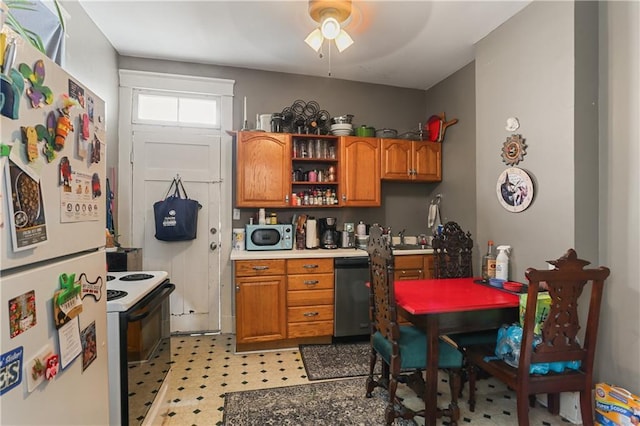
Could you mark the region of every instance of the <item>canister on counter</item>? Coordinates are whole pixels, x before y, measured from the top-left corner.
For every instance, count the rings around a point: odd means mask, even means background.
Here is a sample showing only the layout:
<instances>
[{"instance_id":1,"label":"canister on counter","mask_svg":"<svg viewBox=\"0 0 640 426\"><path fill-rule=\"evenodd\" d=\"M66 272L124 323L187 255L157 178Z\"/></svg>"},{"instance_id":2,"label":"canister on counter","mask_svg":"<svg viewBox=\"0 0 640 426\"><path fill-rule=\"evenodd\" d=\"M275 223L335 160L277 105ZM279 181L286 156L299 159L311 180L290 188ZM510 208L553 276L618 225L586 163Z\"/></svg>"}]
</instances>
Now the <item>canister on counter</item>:
<instances>
[{"instance_id":1,"label":"canister on counter","mask_svg":"<svg viewBox=\"0 0 640 426\"><path fill-rule=\"evenodd\" d=\"M233 234L233 249L236 250L245 250L245 230L242 228L233 228L232 232Z\"/></svg>"}]
</instances>

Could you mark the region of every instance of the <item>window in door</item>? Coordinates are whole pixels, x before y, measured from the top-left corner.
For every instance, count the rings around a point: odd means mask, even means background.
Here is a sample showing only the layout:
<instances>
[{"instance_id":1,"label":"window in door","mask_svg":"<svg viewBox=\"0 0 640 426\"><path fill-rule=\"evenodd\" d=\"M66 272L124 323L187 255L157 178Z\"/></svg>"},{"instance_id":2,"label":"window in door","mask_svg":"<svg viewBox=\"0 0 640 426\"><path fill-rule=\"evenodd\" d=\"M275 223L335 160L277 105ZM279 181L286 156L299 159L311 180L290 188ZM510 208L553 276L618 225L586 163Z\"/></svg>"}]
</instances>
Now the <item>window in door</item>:
<instances>
[{"instance_id":1,"label":"window in door","mask_svg":"<svg viewBox=\"0 0 640 426\"><path fill-rule=\"evenodd\" d=\"M140 124L167 125L183 127L220 128L220 99L216 96L200 96L191 94L172 92L158 92L143 90L135 90L134 95L133 123Z\"/></svg>"}]
</instances>

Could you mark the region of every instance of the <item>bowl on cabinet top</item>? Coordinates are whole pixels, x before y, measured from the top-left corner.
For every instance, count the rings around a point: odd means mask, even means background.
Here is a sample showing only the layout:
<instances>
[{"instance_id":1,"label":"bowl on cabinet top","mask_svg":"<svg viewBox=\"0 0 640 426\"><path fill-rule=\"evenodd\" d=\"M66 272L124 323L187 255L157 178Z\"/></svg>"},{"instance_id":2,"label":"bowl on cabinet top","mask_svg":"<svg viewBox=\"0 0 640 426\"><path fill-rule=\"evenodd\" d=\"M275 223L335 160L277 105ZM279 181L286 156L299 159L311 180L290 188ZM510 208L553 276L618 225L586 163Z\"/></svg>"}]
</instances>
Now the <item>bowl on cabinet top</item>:
<instances>
[{"instance_id":1,"label":"bowl on cabinet top","mask_svg":"<svg viewBox=\"0 0 640 426\"><path fill-rule=\"evenodd\" d=\"M346 114L346 115L332 117L331 119L331 123L334 124L351 124L353 119L354 115L350 114Z\"/></svg>"},{"instance_id":2,"label":"bowl on cabinet top","mask_svg":"<svg viewBox=\"0 0 640 426\"><path fill-rule=\"evenodd\" d=\"M397 136L397 131L394 129L390 129L385 128L381 129L376 130L376 137L385 138L396 138Z\"/></svg>"}]
</instances>

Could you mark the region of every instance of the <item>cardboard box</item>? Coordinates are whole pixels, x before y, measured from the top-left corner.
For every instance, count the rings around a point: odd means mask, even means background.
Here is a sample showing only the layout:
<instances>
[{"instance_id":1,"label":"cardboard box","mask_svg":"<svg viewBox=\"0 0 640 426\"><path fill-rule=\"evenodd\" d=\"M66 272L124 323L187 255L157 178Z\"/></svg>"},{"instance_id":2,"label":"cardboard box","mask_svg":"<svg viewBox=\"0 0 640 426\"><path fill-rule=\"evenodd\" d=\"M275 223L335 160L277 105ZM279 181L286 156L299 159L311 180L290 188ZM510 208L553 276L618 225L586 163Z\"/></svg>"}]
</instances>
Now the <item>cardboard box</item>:
<instances>
[{"instance_id":1,"label":"cardboard box","mask_svg":"<svg viewBox=\"0 0 640 426\"><path fill-rule=\"evenodd\" d=\"M616 387L605 383L598 383L595 388L595 424L605 426L631 426L640 424L640 398L623 388Z\"/></svg>"},{"instance_id":2,"label":"cardboard box","mask_svg":"<svg viewBox=\"0 0 640 426\"><path fill-rule=\"evenodd\" d=\"M535 317L536 319L536 324L534 328L534 333L541 334L541 329L542 325L546 319L550 311L551 299L550 295L546 292L542 293L538 293L538 298ZM519 311L520 325L524 328L524 319L528 294L521 294L519 302Z\"/></svg>"}]
</instances>

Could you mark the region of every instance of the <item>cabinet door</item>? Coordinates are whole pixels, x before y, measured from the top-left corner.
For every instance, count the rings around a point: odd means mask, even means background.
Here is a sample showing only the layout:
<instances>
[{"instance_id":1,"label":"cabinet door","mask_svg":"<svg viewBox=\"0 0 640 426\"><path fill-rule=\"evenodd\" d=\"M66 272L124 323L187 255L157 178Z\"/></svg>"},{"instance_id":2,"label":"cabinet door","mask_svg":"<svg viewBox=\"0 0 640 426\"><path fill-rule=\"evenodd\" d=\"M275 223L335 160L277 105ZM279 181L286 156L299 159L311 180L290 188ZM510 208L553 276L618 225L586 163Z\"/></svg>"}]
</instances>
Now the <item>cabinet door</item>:
<instances>
[{"instance_id":1,"label":"cabinet door","mask_svg":"<svg viewBox=\"0 0 640 426\"><path fill-rule=\"evenodd\" d=\"M262 276L260 277L250 277L236 278L236 331L238 343L250 343L286 339L286 288L284 276Z\"/></svg>"},{"instance_id":2,"label":"cabinet door","mask_svg":"<svg viewBox=\"0 0 640 426\"><path fill-rule=\"evenodd\" d=\"M429 279L434 278L435 275L434 270L434 256L431 254L427 255L424 255L424 264L423 269L424 277L425 279Z\"/></svg>"},{"instance_id":3,"label":"cabinet door","mask_svg":"<svg viewBox=\"0 0 640 426\"><path fill-rule=\"evenodd\" d=\"M341 152L340 160L341 164L341 206L360 206L369 207L380 206L381 202L380 187L380 140L375 138L347 137L340 138Z\"/></svg>"},{"instance_id":4,"label":"cabinet door","mask_svg":"<svg viewBox=\"0 0 640 426\"><path fill-rule=\"evenodd\" d=\"M424 278L423 269L405 269L397 270L397 268L394 272L394 278L396 281L405 280L418 280Z\"/></svg>"},{"instance_id":5,"label":"cabinet door","mask_svg":"<svg viewBox=\"0 0 640 426\"><path fill-rule=\"evenodd\" d=\"M236 179L237 183L236 207L284 207L288 205L288 199L291 188L291 135L287 134L256 132L238 132L237 146Z\"/></svg>"},{"instance_id":6,"label":"cabinet door","mask_svg":"<svg viewBox=\"0 0 640 426\"><path fill-rule=\"evenodd\" d=\"M412 176L413 160L412 145L411 141L396 139L381 139L381 178L387 180L411 180Z\"/></svg>"},{"instance_id":7,"label":"cabinet door","mask_svg":"<svg viewBox=\"0 0 640 426\"><path fill-rule=\"evenodd\" d=\"M414 141L414 165L413 167L415 171L413 178L417 181L442 181L441 160L441 151L442 147L441 143L424 141Z\"/></svg>"}]
</instances>

